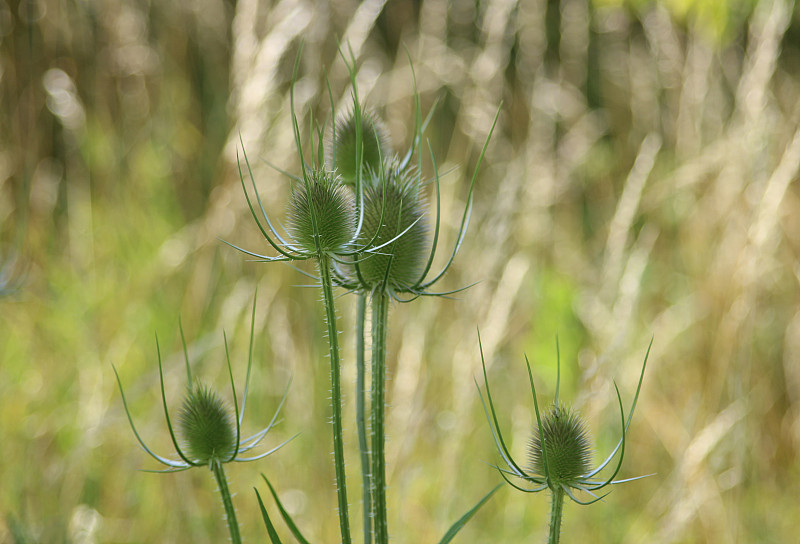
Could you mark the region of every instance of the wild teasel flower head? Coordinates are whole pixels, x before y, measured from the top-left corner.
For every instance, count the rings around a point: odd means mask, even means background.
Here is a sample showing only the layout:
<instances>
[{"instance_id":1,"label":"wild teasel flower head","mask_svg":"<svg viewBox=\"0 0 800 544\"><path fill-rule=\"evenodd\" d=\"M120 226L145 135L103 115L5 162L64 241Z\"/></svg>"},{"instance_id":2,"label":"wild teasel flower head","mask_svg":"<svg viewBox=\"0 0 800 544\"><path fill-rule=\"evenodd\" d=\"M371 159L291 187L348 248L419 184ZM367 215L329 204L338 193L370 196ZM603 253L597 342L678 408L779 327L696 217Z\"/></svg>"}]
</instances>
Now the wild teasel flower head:
<instances>
[{"instance_id":1,"label":"wild teasel flower head","mask_svg":"<svg viewBox=\"0 0 800 544\"><path fill-rule=\"evenodd\" d=\"M537 428L534 433L529 445L529 455L531 462L531 469L534 473L545 474L545 456L547 460L549 474L554 485L562 485L572 486L580 481L580 478L590 470L591 455L590 440L584 424L579 414L561 402L552 406L542 419L541 429Z\"/></svg>"},{"instance_id":2,"label":"wild teasel flower head","mask_svg":"<svg viewBox=\"0 0 800 544\"><path fill-rule=\"evenodd\" d=\"M463 290L470 286L442 292L435 292L430 288L439 281L451 266L465 236L471 213L472 197L477 175L499 115L499 109L485 141L474 170L454 246L443 268L432 277L428 276L437 253L441 221L440 182L436 161L431 151L433 177L430 182L423 181L421 174L421 159L419 154L422 132L430 119L422 120L418 96L415 97L416 117L415 135L410 148L402 158L393 156L384 158L378 169L367 168L357 190L356 199L361 228L358 232L358 248L351 262L338 267L336 280L341 286L354 291L368 291L383 290L398 302L408 302L422 296L447 296ZM435 215L429 222L423 196L423 189L428 183L434 187L433 207ZM416 165L411 162L413 157L417 158Z\"/></svg>"},{"instance_id":3,"label":"wild teasel flower head","mask_svg":"<svg viewBox=\"0 0 800 544\"><path fill-rule=\"evenodd\" d=\"M363 227L359 239L361 245L383 246L380 250L360 260L355 266L358 279L368 290L383 285L394 291L410 290L419 280L429 256L429 230L425 221L425 210L420 196L419 177L413 168L400 169L396 162L392 162L379 174L372 174L368 177L382 179L374 184L368 184L365 191Z\"/></svg>"},{"instance_id":4,"label":"wild teasel flower head","mask_svg":"<svg viewBox=\"0 0 800 544\"><path fill-rule=\"evenodd\" d=\"M348 290L361 292L382 289L398 302L408 302L422 296L447 296L461 291L470 286L436 293L431 289L449 270L464 239L471 214L472 198L477 176L500 113L499 108L480 152L470 183L455 243L441 270L429 277L439 245L440 210L439 171L431 151L434 218L427 222L422 201L421 158L422 135L433 113L423 120L419 98L415 93L415 129L410 148L400 159L389 153L388 139L377 117L371 113L364 113L357 95L355 60L344 59L350 72L353 101L350 121L340 121L343 132L356 133L362 142L351 145L337 136L333 138L335 150L324 151L322 129L317 128L317 145L311 144L310 162L306 162L301 142L299 125L294 108L294 84L290 88L290 107L295 142L300 161L300 176L279 170L294 181L294 188L286 233L279 232L262 205L247 154L242 152L254 198L250 194L240 160L239 177L250 212L264 238L277 255L267 255L249 251L227 242L232 247L263 262L290 261L310 259L332 261L333 282ZM355 172L352 200L344 199L337 187L342 185L342 172L349 177ZM345 202L352 202L354 229L350 229ZM368 137L375 140L375 146L364 141L364 128ZM300 57L298 53L293 81L296 80ZM345 166L360 164L363 172ZM319 164L326 157L328 164ZM348 241L346 233L353 233Z\"/></svg>"},{"instance_id":5,"label":"wild teasel flower head","mask_svg":"<svg viewBox=\"0 0 800 544\"><path fill-rule=\"evenodd\" d=\"M345 191L339 179L331 172L315 168L308 173L308 183L297 183L293 190L289 206L288 221L288 230L302 250L311 253L318 252L335 254L346 252L354 237L356 225L353 207L350 197Z\"/></svg>"},{"instance_id":6,"label":"wild teasel flower head","mask_svg":"<svg viewBox=\"0 0 800 544\"><path fill-rule=\"evenodd\" d=\"M363 210L361 203L363 196L362 184L358 182L354 196L344 190L341 176L335 172L335 165L324 165L323 129L317 127L317 147L312 134L311 161L307 163L301 142L300 131L294 107L294 82L290 88L291 117L296 147L300 162L300 175L294 175L275 167L294 182L289 207L286 233L279 231L265 209L256 186L250 163L241 140L243 156L254 197L251 196L246 183L241 161L237 159L240 182L251 214L265 240L277 254L272 256L252 252L227 242L232 247L263 262L290 261L314 259L320 261L330 259L336 263L343 264L359 253L373 251L375 248L359 247L357 243L363 222ZM298 53L292 82L296 80L300 57Z\"/></svg>"},{"instance_id":7,"label":"wild teasel flower head","mask_svg":"<svg viewBox=\"0 0 800 544\"><path fill-rule=\"evenodd\" d=\"M560 381L560 357L556 358L558 367L555 399L551 409L544 415L540 414L539 406L529 361L526 356L526 361L537 424L529 446L530 468L526 469L516 462L508 449L500 428L489 386L482 346L480 350L486 389L486 401L478 386L481 399L497 450L505 466L496 467L505 481L518 490L529 493L550 489L554 493L564 493L578 504L587 505L600 500L609 493L598 495L594 493L608 486L639 479L645 476L614 480L621 468L625 451L627 433L636 407L651 346L652 340L644 359L636 391L630 411L626 419L619 390L615 383L615 387L620 413L621 437L617 445L606 459L595 468L591 468L590 441L584 425L579 415L559 401L558 396ZM602 470L614 466L609 476L604 478L600 476ZM577 492L588 494L591 498L585 501L578 498ZM522 480L522 484L515 483L512 478ZM610 464L616 456L617 460L615 466Z\"/></svg>"},{"instance_id":8,"label":"wild teasel flower head","mask_svg":"<svg viewBox=\"0 0 800 544\"><path fill-rule=\"evenodd\" d=\"M189 388L182 405L179 416L178 435L186 456L195 463L205 465L217 460L228 458L236 446L236 426L229 407L221 397L212 389L198 382L194 387Z\"/></svg>"},{"instance_id":9,"label":"wild teasel flower head","mask_svg":"<svg viewBox=\"0 0 800 544\"><path fill-rule=\"evenodd\" d=\"M354 96L354 105L350 110L338 117L333 125L327 159L341 177L344 184L352 186L356 185L359 173L358 163L359 161L358 152L361 151L361 172L362 176L367 170L378 171L382 162L392 155L388 131L382 120L371 110L364 109L359 105Z\"/></svg>"},{"instance_id":10,"label":"wild teasel flower head","mask_svg":"<svg viewBox=\"0 0 800 544\"><path fill-rule=\"evenodd\" d=\"M250 457L241 455L256 447L276 424L279 413L288 393L288 387L269 425L251 436L243 438L241 432L248 392L252 361L255 315L255 300L251 321L250 347L244 393L240 408L234 383L227 341L225 337L225 351L233 401L233 414L230 407L215 390L199 383L192 385L192 376L185 339L181 328L188 388L179 413L177 429L173 427L165 392L162 360L159 343L156 337L162 403L169 433L178 458L168 458L155 453L146 444L138 432L133 421L118 372L113 366L128 421L139 444L148 454L167 468L163 470L149 472L174 472L202 466L213 468L229 462L245 462L261 459L276 451L295 437L293 437L266 452Z\"/></svg>"}]
</instances>

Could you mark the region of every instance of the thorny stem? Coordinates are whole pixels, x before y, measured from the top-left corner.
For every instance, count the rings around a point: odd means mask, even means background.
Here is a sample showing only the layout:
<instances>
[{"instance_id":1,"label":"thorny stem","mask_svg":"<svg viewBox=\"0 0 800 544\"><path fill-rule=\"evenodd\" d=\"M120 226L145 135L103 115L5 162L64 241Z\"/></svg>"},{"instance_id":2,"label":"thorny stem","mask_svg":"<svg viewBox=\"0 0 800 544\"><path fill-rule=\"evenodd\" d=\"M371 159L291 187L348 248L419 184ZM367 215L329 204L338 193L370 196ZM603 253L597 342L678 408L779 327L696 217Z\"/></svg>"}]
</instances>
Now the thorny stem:
<instances>
[{"instance_id":1,"label":"thorny stem","mask_svg":"<svg viewBox=\"0 0 800 544\"><path fill-rule=\"evenodd\" d=\"M340 530L343 544L350 544L351 542L345 471L345 464L343 448L342 409L340 374L340 362L338 341L330 265L330 259L328 255L322 254L319 258L320 279L322 288L327 322L330 353L331 377L331 395L334 459L337 489Z\"/></svg>"},{"instance_id":2,"label":"thorny stem","mask_svg":"<svg viewBox=\"0 0 800 544\"><path fill-rule=\"evenodd\" d=\"M562 514L565 491L560 486L557 486L551 490L552 498L550 529L548 544L559 544L561 525Z\"/></svg>"},{"instance_id":3,"label":"thorny stem","mask_svg":"<svg viewBox=\"0 0 800 544\"><path fill-rule=\"evenodd\" d=\"M357 369L356 384L356 406L357 428L361 462L362 480L364 544L371 544L372 534L372 502L371 489L372 483L371 479L369 445L367 439L367 427L365 411L365 342L366 294L362 292L357 296L356 321L356 365Z\"/></svg>"},{"instance_id":4,"label":"thorny stem","mask_svg":"<svg viewBox=\"0 0 800 544\"><path fill-rule=\"evenodd\" d=\"M239 532L239 528L236 516L223 467L222 463L217 460L211 461L211 469L216 479L223 504L231 538L232 544L241 544L241 537Z\"/></svg>"},{"instance_id":5,"label":"thorny stem","mask_svg":"<svg viewBox=\"0 0 800 544\"><path fill-rule=\"evenodd\" d=\"M371 417L372 451L373 508L376 544L388 544L388 530L386 504L385 457L384 445L385 441L384 418L385 409L386 343L386 333L388 317L389 295L382 290L376 290L372 295L372 406Z\"/></svg>"}]
</instances>

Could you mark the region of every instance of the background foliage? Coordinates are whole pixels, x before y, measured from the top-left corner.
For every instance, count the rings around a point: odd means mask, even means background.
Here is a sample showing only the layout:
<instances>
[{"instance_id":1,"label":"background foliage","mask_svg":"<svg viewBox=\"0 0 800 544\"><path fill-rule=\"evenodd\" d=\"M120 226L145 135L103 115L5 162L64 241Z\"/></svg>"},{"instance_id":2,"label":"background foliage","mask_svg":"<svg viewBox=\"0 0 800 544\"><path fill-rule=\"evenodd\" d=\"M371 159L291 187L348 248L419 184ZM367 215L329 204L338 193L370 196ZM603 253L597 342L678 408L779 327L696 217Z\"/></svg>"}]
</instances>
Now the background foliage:
<instances>
[{"instance_id":1,"label":"background foliage","mask_svg":"<svg viewBox=\"0 0 800 544\"><path fill-rule=\"evenodd\" d=\"M336 53L338 42L350 44L360 63L360 95L385 118L398 149L411 133L412 84L405 45L414 63L424 108L441 99L428 135L442 171L448 241L457 226L468 178L499 102L505 106L478 182L472 227L445 288L481 281L454 301L435 299L391 308L388 424L389 518L397 542L431 542L496 482L494 451L473 380L479 373L476 327L480 327L493 387L515 452L523 453L534 418L524 379L523 351L529 353L542 394L553 394L556 332L560 337L565 378L562 391L588 418L601 456L618 436L612 378L630 400L647 343L655 341L622 477L654 473L589 508L566 507L564 534L597 542L790 542L794 536L800 448L800 186L800 8L790 0L567 0L409 1L199 0L191 2L2 0L0 8L0 286L14 292L0 301L0 542L219 542L227 537L210 478L196 472L159 476L136 471L151 467L129 431L110 365L117 364L142 435L166 453L169 443L158 402L154 331L167 355L167 385L177 403L183 389L178 318L182 318L198 374L224 385L223 328L231 338L235 369L244 381L249 303L259 286L257 361L248 409L252 432L266 424L291 376L294 380L274 445L300 430L301 437L257 466L238 465L228 471L246 541L265 540L251 488L265 471L312 540L334 543L337 531L327 408L328 380L318 291L296 287L308 280L288 266L249 263L218 238L256 249L264 247L250 221L234 167L240 134L249 154L296 172L288 106L291 66L302 37L305 44L297 90L298 114L328 115L325 74L344 105L348 73ZM546 535L547 498L500 490L459 536L461 542L536 542ZM256 176L268 209L283 212L288 180L256 159ZM346 428L353 490L358 489L355 428ZM352 335L343 334L346 392L352 391ZM341 330L351 330L353 303L341 297Z\"/></svg>"}]
</instances>

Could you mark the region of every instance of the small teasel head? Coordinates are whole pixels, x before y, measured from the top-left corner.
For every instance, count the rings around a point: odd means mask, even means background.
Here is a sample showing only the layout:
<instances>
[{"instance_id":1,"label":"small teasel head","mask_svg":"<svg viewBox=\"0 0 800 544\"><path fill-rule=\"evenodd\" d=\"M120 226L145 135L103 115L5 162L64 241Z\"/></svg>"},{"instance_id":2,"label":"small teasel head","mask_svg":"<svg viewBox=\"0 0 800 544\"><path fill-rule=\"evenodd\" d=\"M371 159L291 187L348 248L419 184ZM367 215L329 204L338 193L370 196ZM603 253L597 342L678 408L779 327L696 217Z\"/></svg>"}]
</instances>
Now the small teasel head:
<instances>
[{"instance_id":1,"label":"small teasel head","mask_svg":"<svg viewBox=\"0 0 800 544\"><path fill-rule=\"evenodd\" d=\"M551 487L567 486L575 487L591 468L590 440L584 424L579 414L562 403L554 404L541 420L541 428L535 428L529 447L529 455L533 473L549 475ZM542 447L542 436L546 447Z\"/></svg>"},{"instance_id":2,"label":"small teasel head","mask_svg":"<svg viewBox=\"0 0 800 544\"><path fill-rule=\"evenodd\" d=\"M278 450L292 438L266 452L249 457L241 455L257 447L277 423L279 413L288 393L288 387L269 425L256 433L246 438L240 435L248 393L253 357L253 342L255 330L255 312L256 304L254 299L250 330L250 343L244 392L239 405L228 348L227 336L223 334L228 375L231 387L232 404L228 404L214 389L193 381L187 346L181 325L181 333L188 387L175 426L169 412L164 382L164 377L160 345L156 337L161 398L168 431L179 459L173 459L158 454L148 447L135 427L117 369L112 364L128 421L139 444L153 459L166 466L165 470L153 472L169 472L182 471L194 467L215 467L232 461L243 462L261 459Z\"/></svg>"},{"instance_id":3,"label":"small teasel head","mask_svg":"<svg viewBox=\"0 0 800 544\"><path fill-rule=\"evenodd\" d=\"M304 251L312 253L338 253L345 252L355 234L355 216L351 196L347 194L339 178L332 172L322 169L315 169L307 171L307 179L298 181L294 187L289 206L288 221L288 229L295 241Z\"/></svg>"},{"instance_id":4,"label":"small teasel head","mask_svg":"<svg viewBox=\"0 0 800 544\"><path fill-rule=\"evenodd\" d=\"M184 399L179 416L178 434L183 444L185 454L194 463L200 465L211 464L211 462L229 460L237 446L237 433L235 419L229 407L221 397L212 389L200 383L198 383L189 389Z\"/></svg>"},{"instance_id":5,"label":"small teasel head","mask_svg":"<svg viewBox=\"0 0 800 544\"><path fill-rule=\"evenodd\" d=\"M380 169L381 163L392 154L388 131L382 120L373 112L355 104L349 111L337 117L332 132L331 143L328 147L328 161L336 170L341 177L344 184L355 186L358 174L358 151L361 150L361 160L362 174L368 170L376 171Z\"/></svg>"},{"instance_id":6,"label":"small teasel head","mask_svg":"<svg viewBox=\"0 0 800 544\"><path fill-rule=\"evenodd\" d=\"M373 184L367 184L364 196L364 211L363 226L359 236L359 243L379 249L365 255L357 265L359 278L368 288L384 285L388 289L402 291L413 287L419 282L429 256L428 227L424 220L425 211L420 193L420 179L414 168L400 168L395 161L390 161L379 174L370 172L370 177L381 179Z\"/></svg>"},{"instance_id":7,"label":"small teasel head","mask_svg":"<svg viewBox=\"0 0 800 544\"><path fill-rule=\"evenodd\" d=\"M591 504L602 499L608 492L598 495L600 491L609 486L637 480L646 476L621 479L616 479L622 465L626 450L626 438L637 403L652 343L648 347L642 366L636 391L627 418L624 411L621 395L615 383L615 391L619 414L621 436L616 446L604 461L595 467L591 467L591 448L589 435L579 414L559 400L560 370L560 356L557 342L557 375L555 391L555 400L548 411L540 411L530 363L525 357L533 405L537 424L528 447L529 467L524 467L515 461L502 434L489 385L484 356L479 335L479 342L486 396L481 398L496 447L504 466L496 467L505 481L518 490L528 493L534 493L549 489L556 496L565 494L573 501L582 505ZM602 471L609 471L610 475L602 476ZM589 499L581 498L579 492L585 494ZM523 483L515 483L513 479L519 479Z\"/></svg>"}]
</instances>

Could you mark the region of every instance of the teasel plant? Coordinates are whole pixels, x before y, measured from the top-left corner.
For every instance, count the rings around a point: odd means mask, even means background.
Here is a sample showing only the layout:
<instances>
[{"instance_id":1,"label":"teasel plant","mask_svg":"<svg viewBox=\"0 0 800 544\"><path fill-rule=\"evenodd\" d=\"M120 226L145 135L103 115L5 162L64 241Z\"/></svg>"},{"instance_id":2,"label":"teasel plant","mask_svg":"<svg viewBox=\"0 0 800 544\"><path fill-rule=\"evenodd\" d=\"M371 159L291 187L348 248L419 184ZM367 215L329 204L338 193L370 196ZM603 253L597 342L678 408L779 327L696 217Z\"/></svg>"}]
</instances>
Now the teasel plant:
<instances>
[{"instance_id":1,"label":"teasel plant","mask_svg":"<svg viewBox=\"0 0 800 544\"><path fill-rule=\"evenodd\" d=\"M551 509L548 544L558 544L560 539L562 515L565 496L580 505L589 505L604 499L611 491L602 491L609 486L641 479L651 475L646 475L623 479L615 479L621 469L626 447L626 438L640 393L645 370L652 345L651 341L646 352L633 401L626 420L619 387L614 383L620 414L621 437L616 446L602 463L593 468L591 464L591 440L585 424L579 413L559 399L560 377L560 353L557 340L557 373L555 397L551 406L541 413L529 361L525 356L537 425L529 442L528 452L529 462L527 466L517 462L511 454L501 431L489 385L483 351L479 336L479 344L486 394L485 400L476 381L479 393L495 445L504 466L494 466L507 484L524 493L534 493L549 490L551 494ZM607 467L612 472L606 477L600 475ZM580 498L582 494L589 495L587 499Z\"/></svg>"},{"instance_id":2,"label":"teasel plant","mask_svg":"<svg viewBox=\"0 0 800 544\"><path fill-rule=\"evenodd\" d=\"M349 111L336 119L332 126L330 157L334 169L346 179L354 180L351 186L362 187L360 245L370 252L356 254L351 262L337 265L335 278L339 285L357 294L356 338L357 368L356 398L357 424L361 457L364 536L365 543L370 544L373 533L377 544L386 544L389 539L386 496L385 427L386 344L390 301L407 303L422 297L454 295L470 286L450 291L439 292L431 290L452 265L467 232L477 175L499 115L499 108L480 153L470 184L456 241L447 261L440 271L431 277L430 273L437 253L440 231L440 205L439 172L435 158L429 145L433 176L429 182L423 178L421 145L424 131L431 119L435 106L423 121L414 78L415 128L410 147L402 157L392 153L389 137L380 118L359 103L355 82L356 69L354 60L348 67L351 75L353 104ZM371 317L371 372L369 432L366 423L365 334L366 308L369 300ZM432 227L428 225L424 189L433 182L436 214Z\"/></svg>"},{"instance_id":3,"label":"teasel plant","mask_svg":"<svg viewBox=\"0 0 800 544\"><path fill-rule=\"evenodd\" d=\"M212 388L193 378L184 333L180 326L187 380L187 387L175 425L170 415L165 391L163 367L160 347L156 336L161 396L167 427L177 458L163 456L154 452L143 440L134 423L117 369L112 365L130 426L138 442L147 454L167 468L159 470L144 470L145 472L168 473L185 471L197 467L207 467L213 474L218 486L231 539L234 544L241 544L242 540L233 502L224 468L225 464L256 461L267 457L291 441L296 435L263 453L251 455L245 455L258 446L277 423L279 414L288 393L288 386L269 424L258 432L243 438L241 432L248 393L253 357L255 313L256 304L254 299L251 321L250 340L245 385L240 407L234 381L227 338L224 334L225 353L233 403L233 410L220 394Z\"/></svg>"},{"instance_id":4,"label":"teasel plant","mask_svg":"<svg viewBox=\"0 0 800 544\"><path fill-rule=\"evenodd\" d=\"M293 131L301 172L299 176L278 169L293 181L284 234L279 231L263 206L246 152L243 156L251 187L247 187L241 161L239 161L239 177L250 212L264 238L276 254L266 255L253 252L227 242L232 247L252 257L258 262L289 262L312 260L317 263L318 277L310 276L318 281L322 291L329 348L331 383L331 415L340 532L343 544L349 544L352 540L350 527L343 440L341 377L341 362L333 287L342 284L337 271L340 267L357 265L380 253L406 235L417 223L412 223L389 239L381 238L382 228L364 237L365 221L361 171L363 143L360 131L354 146L355 177L343 178L336 170L326 166L324 144L324 127L315 126L313 118L310 119L311 132L310 161L306 163L306 157L301 140L301 134L294 104L294 82L290 87L290 106ZM296 59L292 81L297 81L302 46ZM354 185L354 195L346 190L344 178ZM350 72L354 82L355 74Z\"/></svg>"},{"instance_id":5,"label":"teasel plant","mask_svg":"<svg viewBox=\"0 0 800 544\"><path fill-rule=\"evenodd\" d=\"M252 217L276 255L268 256L228 244L261 262L316 260L319 276L310 275L322 286L330 349L334 451L341 536L344 543L351 542L342 442L340 362L332 287L337 286L357 295L356 415L362 474L364 543L388 543L384 442L386 337L389 301L408 302L424 296L448 296L464 289L436 293L431 289L451 266L467 230L477 175L499 115L499 108L474 170L456 242L444 267L430 278L439 239L440 211L439 172L431 150L437 214L431 230L427 223L423 196L422 159L420 152L423 133L434 110L423 120L415 84L415 130L410 149L401 157L394 155L384 124L375 113L361 106L356 85L356 61L351 51L349 58L339 49L350 74L352 106L344 116L336 116L332 90L328 87L333 121L328 135L311 121L311 163L306 163L294 104L293 85L290 92L292 122L301 173L298 177L275 167L294 182L284 237L262 206L247 155L242 153L251 187L247 187L240 162L240 179ZM372 335L371 409L367 428L365 368L365 325L368 302L371 307ZM447 543L497 488L494 489L452 526L441 542ZM307 542L282 505L272 486L267 482L283 518L299 542ZM262 515L273 542L280 542L262 502ZM297 78L299 52L293 80Z\"/></svg>"}]
</instances>

